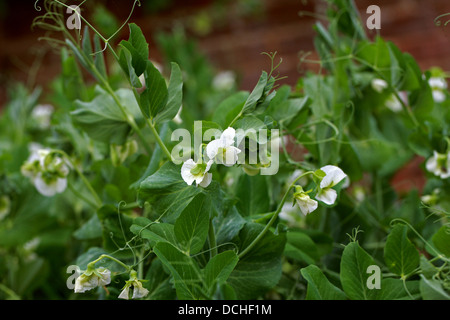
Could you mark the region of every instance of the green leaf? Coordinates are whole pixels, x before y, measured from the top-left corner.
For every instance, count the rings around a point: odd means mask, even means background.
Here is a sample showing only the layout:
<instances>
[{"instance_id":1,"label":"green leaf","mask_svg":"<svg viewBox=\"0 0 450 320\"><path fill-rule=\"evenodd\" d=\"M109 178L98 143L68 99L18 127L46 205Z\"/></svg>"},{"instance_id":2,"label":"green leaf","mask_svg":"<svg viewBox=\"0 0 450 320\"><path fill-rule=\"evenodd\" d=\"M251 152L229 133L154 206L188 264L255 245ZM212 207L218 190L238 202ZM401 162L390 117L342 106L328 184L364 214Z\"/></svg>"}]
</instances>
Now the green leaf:
<instances>
[{"instance_id":1,"label":"green leaf","mask_svg":"<svg viewBox=\"0 0 450 320\"><path fill-rule=\"evenodd\" d=\"M342 254L340 268L340 274L342 286L344 291L349 298L353 300L373 300L376 294L376 290L370 290L367 285L367 277L368 279L367 268L372 265L375 265L374 261L371 256L362 249L357 242L352 242L346 246Z\"/></svg>"},{"instance_id":2,"label":"green leaf","mask_svg":"<svg viewBox=\"0 0 450 320\"><path fill-rule=\"evenodd\" d=\"M137 76L136 72L132 64L132 55L130 51L125 47L123 47L119 54L119 62L123 69L127 74L130 80L131 85L136 88L141 88L142 84L139 78L139 76Z\"/></svg>"},{"instance_id":3,"label":"green leaf","mask_svg":"<svg viewBox=\"0 0 450 320\"><path fill-rule=\"evenodd\" d=\"M318 260L319 256L318 250L314 242L309 236L302 232L295 231L287 232L287 242L284 251L285 256L294 260L308 264L314 264Z\"/></svg>"},{"instance_id":4,"label":"green leaf","mask_svg":"<svg viewBox=\"0 0 450 320\"><path fill-rule=\"evenodd\" d=\"M329 282L329 281L326 277L318 267L314 265L311 265L307 267L300 270L302 275L308 283L306 296L306 300L346 300L347 298L344 292Z\"/></svg>"},{"instance_id":5,"label":"green leaf","mask_svg":"<svg viewBox=\"0 0 450 320\"><path fill-rule=\"evenodd\" d=\"M231 241L239 232L243 227L246 221L241 217L234 205L230 209L226 210L220 210L217 216L213 218L213 223L216 235L216 241L218 245Z\"/></svg>"},{"instance_id":6,"label":"green leaf","mask_svg":"<svg viewBox=\"0 0 450 320\"><path fill-rule=\"evenodd\" d=\"M445 255L445 256L450 257L450 229L448 226L444 225L433 235L432 239L433 243L438 250Z\"/></svg>"},{"instance_id":7,"label":"green leaf","mask_svg":"<svg viewBox=\"0 0 450 320\"><path fill-rule=\"evenodd\" d=\"M252 176L246 175L241 175L239 179L236 191L236 195L238 199L236 206L239 212L243 216L249 216L268 212L270 208L270 201L268 193L268 187L266 177L261 175Z\"/></svg>"},{"instance_id":8,"label":"green leaf","mask_svg":"<svg viewBox=\"0 0 450 320\"><path fill-rule=\"evenodd\" d=\"M92 54L93 52L91 43L91 39L88 26L85 26L82 40L81 45L82 50L85 56L90 63L92 63L94 62Z\"/></svg>"},{"instance_id":9,"label":"green leaf","mask_svg":"<svg viewBox=\"0 0 450 320\"><path fill-rule=\"evenodd\" d=\"M422 295L423 300L450 300L450 295L442 288L442 284L437 280L433 279L428 279L422 275L419 276L421 277L420 284L420 291Z\"/></svg>"},{"instance_id":10,"label":"green leaf","mask_svg":"<svg viewBox=\"0 0 450 320\"><path fill-rule=\"evenodd\" d=\"M244 138L250 139L256 142L266 143L266 142L269 137L267 135L266 139L260 139L265 141L260 141L259 130L267 128L264 122L255 116L249 115L244 117L237 120L233 126L236 130L236 136L235 138L236 142L236 146L240 146Z\"/></svg>"},{"instance_id":11,"label":"green leaf","mask_svg":"<svg viewBox=\"0 0 450 320\"><path fill-rule=\"evenodd\" d=\"M193 129L194 137L197 136L201 137L204 142L206 143L212 140L213 138L218 139L222 133L223 129L220 125L212 121L203 120L199 120L194 122ZM204 134L211 129L211 131L206 135ZM211 134L218 134L215 136L211 136Z\"/></svg>"},{"instance_id":12,"label":"green leaf","mask_svg":"<svg viewBox=\"0 0 450 320\"><path fill-rule=\"evenodd\" d=\"M242 109L241 113L243 114L247 114L251 113L256 109L258 102L262 97L265 92L266 86L268 83L268 74L264 71L263 71L259 79L257 84L247 99Z\"/></svg>"},{"instance_id":13,"label":"green leaf","mask_svg":"<svg viewBox=\"0 0 450 320\"><path fill-rule=\"evenodd\" d=\"M178 242L174 230L174 225L166 223L155 223L148 219L143 217L139 217L133 220L133 224L130 228L131 232L137 235L143 239L146 239L150 241L150 245L153 246L160 242L166 242L170 243L177 248Z\"/></svg>"},{"instance_id":14,"label":"green leaf","mask_svg":"<svg viewBox=\"0 0 450 320\"><path fill-rule=\"evenodd\" d=\"M78 100L75 101L76 110L70 113L76 124L80 126L92 139L107 143L111 143L120 145L125 142L131 129L124 114L120 110L113 98L108 93L100 92L92 101L86 102ZM139 119L139 108L131 91L127 89L119 89L116 93L121 103L126 109L127 113L131 114L135 119Z\"/></svg>"},{"instance_id":15,"label":"green leaf","mask_svg":"<svg viewBox=\"0 0 450 320\"><path fill-rule=\"evenodd\" d=\"M199 194L190 202L182 212L176 221L174 227L175 235L181 248L185 251L187 255L198 253L202 248L207 238L209 226L209 219L212 208L210 200L203 194Z\"/></svg>"},{"instance_id":16,"label":"green leaf","mask_svg":"<svg viewBox=\"0 0 450 320\"><path fill-rule=\"evenodd\" d=\"M83 240L87 240L91 239L100 238L102 235L102 227L97 215L93 215L90 219L79 228L73 234L76 239Z\"/></svg>"},{"instance_id":17,"label":"green leaf","mask_svg":"<svg viewBox=\"0 0 450 320\"><path fill-rule=\"evenodd\" d=\"M155 300L173 300L176 298L176 294L170 281L170 274L166 273L164 269L163 265L159 259L155 259L151 261L151 265L145 278L149 282L146 282L149 293L146 297L146 299Z\"/></svg>"},{"instance_id":18,"label":"green leaf","mask_svg":"<svg viewBox=\"0 0 450 320\"><path fill-rule=\"evenodd\" d=\"M397 224L392 229L386 241L384 252L384 257L386 264L390 271L402 277L406 276L412 272L418 267L420 260L419 254L417 250L407 237L407 227L403 225Z\"/></svg>"},{"instance_id":19,"label":"green leaf","mask_svg":"<svg viewBox=\"0 0 450 320\"><path fill-rule=\"evenodd\" d=\"M293 118L295 118L300 111L303 110L309 99L307 96L302 98L289 99L278 103L273 103L274 98L270 104L268 108L266 113L274 118L278 123L282 123L283 125L288 126Z\"/></svg>"},{"instance_id":20,"label":"green leaf","mask_svg":"<svg viewBox=\"0 0 450 320\"><path fill-rule=\"evenodd\" d=\"M128 41L122 40L119 45L123 50L126 49L129 53L132 59L124 59L125 54L119 53L119 63L124 71L128 74L132 73L128 67L127 62L131 62L132 68L134 71L136 76L139 77L146 69L149 56L149 51L148 44L140 28L136 24L132 23L133 24L129 24L130 34Z\"/></svg>"},{"instance_id":21,"label":"green leaf","mask_svg":"<svg viewBox=\"0 0 450 320\"><path fill-rule=\"evenodd\" d=\"M96 68L103 77L103 78L107 79L107 74L104 56L103 53L103 49L100 43L100 39L98 35L96 34L95 34L93 39L95 52L94 59L94 64Z\"/></svg>"},{"instance_id":22,"label":"green leaf","mask_svg":"<svg viewBox=\"0 0 450 320\"><path fill-rule=\"evenodd\" d=\"M214 112L212 117L212 121L216 122L222 127L227 127L231 122L239 113L241 111L244 104L249 96L249 92L245 91L240 91L234 94L233 94L225 99L219 104Z\"/></svg>"},{"instance_id":23,"label":"green leaf","mask_svg":"<svg viewBox=\"0 0 450 320\"><path fill-rule=\"evenodd\" d=\"M75 60L74 56L68 54L67 48L63 48L61 52L62 66L62 75L61 73L62 80L62 84L64 93L69 100L82 99L86 96L86 87L82 78L80 70Z\"/></svg>"},{"instance_id":24,"label":"green leaf","mask_svg":"<svg viewBox=\"0 0 450 320\"><path fill-rule=\"evenodd\" d=\"M225 251L216 255L211 259L209 261L204 270L204 274L206 286L210 295L214 294L213 290L216 286L224 284L235 267L239 259L234 251L228 250L230 251Z\"/></svg>"},{"instance_id":25,"label":"green leaf","mask_svg":"<svg viewBox=\"0 0 450 320\"><path fill-rule=\"evenodd\" d=\"M411 300L412 298L417 299L420 295L419 285L419 281L406 281L404 284L402 279L396 279L389 278L381 280L381 288L371 290L376 293L375 300Z\"/></svg>"},{"instance_id":26,"label":"green leaf","mask_svg":"<svg viewBox=\"0 0 450 320\"><path fill-rule=\"evenodd\" d=\"M143 60L147 60L149 56L149 46L142 31L139 26L138 26L134 23L130 23L129 25L130 33L129 40L128 40L136 50L139 55Z\"/></svg>"},{"instance_id":27,"label":"green leaf","mask_svg":"<svg viewBox=\"0 0 450 320\"><path fill-rule=\"evenodd\" d=\"M158 242L153 248L154 253L155 253L164 265L170 272L172 276L178 299L183 300L190 300L197 299L204 296L203 292L204 281L201 277L201 272L194 260L180 251L168 242Z\"/></svg>"},{"instance_id":28,"label":"green leaf","mask_svg":"<svg viewBox=\"0 0 450 320\"><path fill-rule=\"evenodd\" d=\"M170 162L166 162L158 171L141 182L138 194L138 200L142 205L146 200L150 203L157 214L163 216L163 221L170 223L174 222L184 209L192 200L195 196L205 191L192 185L187 185L185 181L181 178L180 167Z\"/></svg>"},{"instance_id":29,"label":"green leaf","mask_svg":"<svg viewBox=\"0 0 450 320\"><path fill-rule=\"evenodd\" d=\"M84 55L78 48L75 44L68 39L65 40L66 43L70 48L78 60L84 68L88 71L95 77L95 76L92 71L90 66L89 66L88 62L84 56Z\"/></svg>"},{"instance_id":30,"label":"green leaf","mask_svg":"<svg viewBox=\"0 0 450 320\"><path fill-rule=\"evenodd\" d=\"M166 105L163 110L158 113L155 118L155 123L159 124L165 121L172 120L177 114L180 108L182 103L183 91L183 79L181 71L177 63L171 62L171 74L168 86L168 100Z\"/></svg>"},{"instance_id":31,"label":"green leaf","mask_svg":"<svg viewBox=\"0 0 450 320\"><path fill-rule=\"evenodd\" d=\"M265 292L276 285L281 277L282 269L281 259L286 239L285 233L275 234L271 232L267 232L248 253L241 258L227 281L234 289L238 299L255 299L261 296ZM244 250L261 232L264 226L256 223L247 223L241 231L237 240L239 251Z\"/></svg>"},{"instance_id":32,"label":"green leaf","mask_svg":"<svg viewBox=\"0 0 450 320\"><path fill-rule=\"evenodd\" d=\"M153 118L166 106L168 99L168 90L166 85L166 81L157 68L149 61L147 61L147 66L144 75L146 83L146 89L141 93L140 100L140 104L141 110L145 117L149 118Z\"/></svg>"}]
</instances>

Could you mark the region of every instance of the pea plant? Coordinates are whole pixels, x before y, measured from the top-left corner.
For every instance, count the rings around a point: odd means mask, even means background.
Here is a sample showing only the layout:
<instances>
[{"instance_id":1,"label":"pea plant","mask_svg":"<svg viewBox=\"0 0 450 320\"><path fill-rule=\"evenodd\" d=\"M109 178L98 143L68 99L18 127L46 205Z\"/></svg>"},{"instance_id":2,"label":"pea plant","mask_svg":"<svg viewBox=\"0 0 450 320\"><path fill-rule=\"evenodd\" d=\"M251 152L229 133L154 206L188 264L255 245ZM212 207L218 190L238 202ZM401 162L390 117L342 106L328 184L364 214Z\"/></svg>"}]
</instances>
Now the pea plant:
<instances>
[{"instance_id":1,"label":"pea plant","mask_svg":"<svg viewBox=\"0 0 450 320\"><path fill-rule=\"evenodd\" d=\"M269 69L261 72L251 91L240 90L233 72L217 72L180 28L169 34L158 34L157 42L167 62L161 65L152 60L147 39L139 26L127 20L108 38L84 17L83 10L74 11L84 28L70 31L66 25L68 3L48 0L34 25L50 32L43 38L53 45L61 58L61 72L47 93L19 84L12 87L9 102L0 118L0 272L0 296L7 298L137 299L279 299L338 300L450 299L450 203L445 195L450 191L449 103L445 73L439 67L422 71L413 57L379 35L372 39L367 35L354 4L346 0L329 1L326 24L316 21L314 44L320 59L312 60L307 52L299 55L299 70L306 64L317 64L319 72L306 72L293 87L282 83L277 52L266 53ZM400 188L406 181L395 180L396 173L413 160L419 160L424 183L420 188ZM112 39L122 30L128 31L128 38L116 44Z\"/></svg>"}]
</instances>

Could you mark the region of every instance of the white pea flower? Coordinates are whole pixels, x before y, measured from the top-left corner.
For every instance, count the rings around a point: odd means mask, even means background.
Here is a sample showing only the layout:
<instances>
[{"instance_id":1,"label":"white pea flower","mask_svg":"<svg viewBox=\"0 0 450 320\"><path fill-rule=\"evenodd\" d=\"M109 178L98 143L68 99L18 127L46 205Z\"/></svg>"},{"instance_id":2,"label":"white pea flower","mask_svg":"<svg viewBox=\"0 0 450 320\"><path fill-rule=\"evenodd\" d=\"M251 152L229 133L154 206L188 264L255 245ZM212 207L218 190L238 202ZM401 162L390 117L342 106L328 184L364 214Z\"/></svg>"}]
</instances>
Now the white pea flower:
<instances>
[{"instance_id":1,"label":"white pea flower","mask_svg":"<svg viewBox=\"0 0 450 320\"><path fill-rule=\"evenodd\" d=\"M87 272L85 272L78 277L75 282L74 292L77 293L84 293L84 292L95 288L99 286L103 286L108 285L111 281L111 271L105 268L101 267Z\"/></svg>"},{"instance_id":2,"label":"white pea flower","mask_svg":"<svg viewBox=\"0 0 450 320\"><path fill-rule=\"evenodd\" d=\"M58 193L62 193L67 187L67 178L56 177L52 175L46 175L46 173L39 172L34 180L34 184L39 193L47 197L51 197Z\"/></svg>"},{"instance_id":3,"label":"white pea flower","mask_svg":"<svg viewBox=\"0 0 450 320\"><path fill-rule=\"evenodd\" d=\"M226 91L232 89L235 83L236 79L235 74L231 71L222 71L215 76L213 80L213 87L218 90L222 90Z\"/></svg>"},{"instance_id":4,"label":"white pea flower","mask_svg":"<svg viewBox=\"0 0 450 320\"><path fill-rule=\"evenodd\" d=\"M58 193L62 193L67 187L67 176L69 173L69 166L65 161L51 153L51 151L47 149L39 149L32 152L27 161L21 166L21 173L32 181L38 192L45 196L50 197Z\"/></svg>"},{"instance_id":5,"label":"white pea flower","mask_svg":"<svg viewBox=\"0 0 450 320\"><path fill-rule=\"evenodd\" d=\"M205 188L211 183L212 179L212 173L208 172L210 168L213 163L213 160L210 160L206 163L202 162L196 163L191 159L189 159L183 163L181 170L181 175L184 181L190 186L195 181L197 186L200 186Z\"/></svg>"},{"instance_id":6,"label":"white pea flower","mask_svg":"<svg viewBox=\"0 0 450 320\"><path fill-rule=\"evenodd\" d=\"M297 185L294 194L294 198L299 207L301 211L305 216L310 213L317 209L319 203L315 200L311 199L307 192L303 191L302 187L298 186Z\"/></svg>"},{"instance_id":7,"label":"white pea flower","mask_svg":"<svg viewBox=\"0 0 450 320\"><path fill-rule=\"evenodd\" d=\"M348 176L338 167L332 165L328 165L321 168L320 170L324 172L325 174L320 183L319 190L315 198L320 201L328 205L333 205L337 197L337 192L332 188L338 184Z\"/></svg>"},{"instance_id":8,"label":"white pea flower","mask_svg":"<svg viewBox=\"0 0 450 320\"><path fill-rule=\"evenodd\" d=\"M36 123L37 127L44 130L49 128L51 123L51 117L53 113L54 109L52 105L46 104L42 104L35 107L34 107L32 111L31 116L34 120Z\"/></svg>"},{"instance_id":9,"label":"white pea flower","mask_svg":"<svg viewBox=\"0 0 450 320\"><path fill-rule=\"evenodd\" d=\"M450 177L450 159L449 154L443 154L439 153L435 150L432 157L427 160L426 165L425 165L427 170L435 175L440 177L441 179L445 179L449 177Z\"/></svg>"},{"instance_id":10,"label":"white pea flower","mask_svg":"<svg viewBox=\"0 0 450 320\"><path fill-rule=\"evenodd\" d=\"M447 87L447 83L444 78L440 77L431 77L428 81L429 84L431 88L436 89L446 89Z\"/></svg>"},{"instance_id":11,"label":"white pea flower","mask_svg":"<svg viewBox=\"0 0 450 320\"><path fill-rule=\"evenodd\" d=\"M438 103L443 102L445 99L445 91L447 88L447 83L445 79L441 77L431 77L428 81L429 86L431 87L432 91L433 100Z\"/></svg>"},{"instance_id":12,"label":"white pea flower","mask_svg":"<svg viewBox=\"0 0 450 320\"><path fill-rule=\"evenodd\" d=\"M21 171L22 175L31 179L35 179L37 175L40 171L44 162L45 157L51 152L47 149L45 149L41 148L37 149L33 147L33 149L30 148L31 153L29 157L26 161L21 167Z\"/></svg>"},{"instance_id":13,"label":"white pea flower","mask_svg":"<svg viewBox=\"0 0 450 320\"><path fill-rule=\"evenodd\" d=\"M138 280L135 276L130 276L130 280L126 281L126 283L121 292L118 298L128 300L129 298L129 291L133 286L133 290L132 299L136 299L145 297L149 292L146 288L143 287L142 282Z\"/></svg>"},{"instance_id":14,"label":"white pea flower","mask_svg":"<svg viewBox=\"0 0 450 320\"><path fill-rule=\"evenodd\" d=\"M379 93L380 93L385 89L388 87L388 83L385 80L376 78L371 81L371 85L373 89Z\"/></svg>"},{"instance_id":15,"label":"white pea flower","mask_svg":"<svg viewBox=\"0 0 450 320\"><path fill-rule=\"evenodd\" d=\"M435 205L438 203L440 196L440 189L437 188L433 190L434 191L430 194L424 195L421 197L421 200L424 204L429 205Z\"/></svg>"},{"instance_id":16,"label":"white pea flower","mask_svg":"<svg viewBox=\"0 0 450 320\"><path fill-rule=\"evenodd\" d=\"M393 94L391 94L386 101L385 104L387 108L394 112L398 112L402 111L402 105L398 98Z\"/></svg>"},{"instance_id":17,"label":"white pea flower","mask_svg":"<svg viewBox=\"0 0 450 320\"><path fill-rule=\"evenodd\" d=\"M231 166L235 164L238 159L238 154L242 151L238 148L233 146L235 142L235 137L236 133L234 128L229 127L221 134L220 138L209 142L206 148L206 153L209 158L215 160L217 164L222 164L226 166Z\"/></svg>"}]
</instances>

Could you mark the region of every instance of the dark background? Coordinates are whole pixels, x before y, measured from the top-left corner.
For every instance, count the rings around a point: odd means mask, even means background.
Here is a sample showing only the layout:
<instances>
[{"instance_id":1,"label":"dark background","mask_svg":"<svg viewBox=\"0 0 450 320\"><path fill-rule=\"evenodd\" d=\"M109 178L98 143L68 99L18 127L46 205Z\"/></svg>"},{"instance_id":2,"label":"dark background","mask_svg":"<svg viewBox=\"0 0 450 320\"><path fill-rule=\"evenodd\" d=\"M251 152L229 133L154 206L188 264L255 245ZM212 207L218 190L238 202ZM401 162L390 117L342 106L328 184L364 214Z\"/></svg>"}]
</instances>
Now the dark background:
<instances>
[{"instance_id":1,"label":"dark background","mask_svg":"<svg viewBox=\"0 0 450 320\"><path fill-rule=\"evenodd\" d=\"M183 25L188 35L196 39L202 51L218 70L234 70L239 76L242 89L251 89L257 81L261 71L269 69L269 59L260 53L277 51L277 57L284 59L279 69L281 75L287 76L285 83L294 84L305 70L315 66L303 65L299 68L299 52L314 51L313 42L314 32L312 28L315 19L308 15L301 16L298 12L303 11L322 16L325 6L322 0L238 0L234 1L216 0L143 0L141 7L136 7L130 21L136 23L141 27L150 43L150 58L156 61L161 61L162 57L155 44L154 35L161 30L169 31L176 25ZM31 86L38 85L45 87L60 70L60 58L45 41L37 41L44 34L42 30L31 28L32 20L42 14L35 9L35 0L20 1L2 0L0 7L0 108L7 100L7 86L15 81L28 82ZM437 65L446 71L450 69L450 26L436 26L434 19L440 15L450 12L450 0L355 0L364 23L369 16L365 9L370 5L378 5L381 9L381 36L396 43L402 50L412 54L424 70ZM133 0L120 0L100 1L88 0L83 6L83 14L87 16L94 10L95 6L102 5L114 14L121 23L126 20L133 4ZM128 28L124 28L115 40L126 39L128 35ZM449 20L450 16L441 18L442 23ZM68 1L67 4L77 4L81 1ZM39 0L36 6L43 6L43 0ZM370 36L374 36L376 32L367 30Z\"/></svg>"}]
</instances>

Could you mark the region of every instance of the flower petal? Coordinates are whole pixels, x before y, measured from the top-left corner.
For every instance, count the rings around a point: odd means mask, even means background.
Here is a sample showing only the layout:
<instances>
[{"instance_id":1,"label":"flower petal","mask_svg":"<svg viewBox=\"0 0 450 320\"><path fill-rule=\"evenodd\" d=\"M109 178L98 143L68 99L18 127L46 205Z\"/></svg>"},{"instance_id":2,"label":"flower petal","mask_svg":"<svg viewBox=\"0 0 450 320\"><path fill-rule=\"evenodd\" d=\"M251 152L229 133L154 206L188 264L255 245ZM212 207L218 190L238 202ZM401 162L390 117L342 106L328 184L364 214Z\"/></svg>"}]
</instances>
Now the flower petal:
<instances>
[{"instance_id":1,"label":"flower petal","mask_svg":"<svg viewBox=\"0 0 450 320\"><path fill-rule=\"evenodd\" d=\"M236 133L235 129L231 127L228 127L221 135L220 139L222 142L224 147L228 147L233 145Z\"/></svg>"},{"instance_id":2,"label":"flower petal","mask_svg":"<svg viewBox=\"0 0 450 320\"><path fill-rule=\"evenodd\" d=\"M128 300L129 298L129 285L127 284L118 297L118 298L123 299L124 299Z\"/></svg>"},{"instance_id":3,"label":"flower petal","mask_svg":"<svg viewBox=\"0 0 450 320\"><path fill-rule=\"evenodd\" d=\"M183 179L188 185L193 185L191 184L195 181L195 177L192 175L191 170L192 169L196 166L196 164L192 159L188 159L187 161L183 163L181 170L181 175Z\"/></svg>"},{"instance_id":4,"label":"flower petal","mask_svg":"<svg viewBox=\"0 0 450 320\"><path fill-rule=\"evenodd\" d=\"M133 292L132 299L142 298L146 296L149 292L146 288L143 287L141 282L137 281L136 280L133 286Z\"/></svg>"},{"instance_id":5,"label":"flower petal","mask_svg":"<svg viewBox=\"0 0 450 320\"><path fill-rule=\"evenodd\" d=\"M322 167L321 169L326 175L322 180L320 184L320 188L322 189L332 187L339 183L339 182L347 176L340 168L335 166L329 165Z\"/></svg>"},{"instance_id":6,"label":"flower petal","mask_svg":"<svg viewBox=\"0 0 450 320\"><path fill-rule=\"evenodd\" d=\"M206 173L204 177L203 176L203 180L199 183L197 184L200 186L204 188L205 188L211 183L212 179L212 173Z\"/></svg>"},{"instance_id":7,"label":"flower petal","mask_svg":"<svg viewBox=\"0 0 450 320\"><path fill-rule=\"evenodd\" d=\"M435 150L433 153L433 156L428 159L425 166L428 171L433 173L436 174L436 171L438 167L437 158L438 158L438 154Z\"/></svg>"},{"instance_id":8,"label":"flower petal","mask_svg":"<svg viewBox=\"0 0 450 320\"><path fill-rule=\"evenodd\" d=\"M221 148L223 147L223 143L221 139L217 139L208 143L206 147L206 153L209 159L214 159L218 153L219 148Z\"/></svg>"},{"instance_id":9,"label":"flower petal","mask_svg":"<svg viewBox=\"0 0 450 320\"><path fill-rule=\"evenodd\" d=\"M329 188L325 189L323 189L319 191L315 198L320 201L328 205L332 205L336 201L337 195L337 194L336 190Z\"/></svg>"},{"instance_id":10,"label":"flower petal","mask_svg":"<svg viewBox=\"0 0 450 320\"><path fill-rule=\"evenodd\" d=\"M42 173L40 171L36 176L33 181L35 186L39 193L47 197L51 197L55 195L57 192L56 185L56 181L49 184L46 183L42 177Z\"/></svg>"},{"instance_id":11,"label":"flower petal","mask_svg":"<svg viewBox=\"0 0 450 320\"><path fill-rule=\"evenodd\" d=\"M238 155L241 151L241 150L233 146L230 146L225 149L225 154L224 152L225 159L222 159L222 164L226 166L232 166L236 163L238 159Z\"/></svg>"},{"instance_id":12,"label":"flower petal","mask_svg":"<svg viewBox=\"0 0 450 320\"><path fill-rule=\"evenodd\" d=\"M303 195L305 196L298 197L297 196L296 201L301 211L305 216L310 213L317 209L318 205L318 202L312 199L307 195Z\"/></svg>"}]
</instances>

